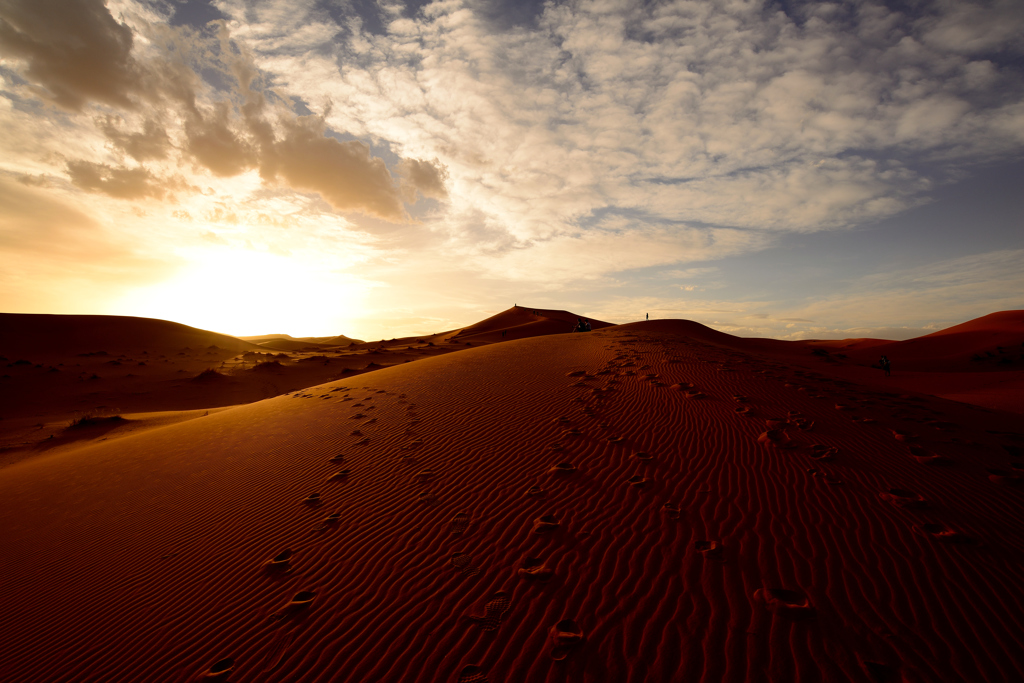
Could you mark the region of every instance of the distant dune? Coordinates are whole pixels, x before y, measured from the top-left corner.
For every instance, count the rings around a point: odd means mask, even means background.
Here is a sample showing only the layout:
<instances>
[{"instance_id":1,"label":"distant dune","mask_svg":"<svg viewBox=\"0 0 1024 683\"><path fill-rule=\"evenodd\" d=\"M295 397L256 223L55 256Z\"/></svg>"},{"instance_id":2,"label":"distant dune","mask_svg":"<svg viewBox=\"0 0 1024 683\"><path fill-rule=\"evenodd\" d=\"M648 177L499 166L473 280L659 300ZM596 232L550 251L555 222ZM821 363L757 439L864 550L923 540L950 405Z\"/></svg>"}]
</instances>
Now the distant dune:
<instances>
[{"instance_id":1,"label":"distant dune","mask_svg":"<svg viewBox=\"0 0 1024 683\"><path fill-rule=\"evenodd\" d=\"M271 346L288 350L294 350L306 346L315 345L324 347L339 346L346 346L352 343L361 344L362 340L351 338L344 335L338 335L322 337L302 337L296 338L286 334L269 334L271 335L247 336L239 337L240 339L265 346ZM289 344L294 349L288 349Z\"/></svg>"},{"instance_id":2,"label":"distant dune","mask_svg":"<svg viewBox=\"0 0 1024 683\"><path fill-rule=\"evenodd\" d=\"M1018 416L884 385L885 378L838 345L735 338L688 321L652 321L605 327L588 334L552 334L481 344L502 329L542 330L558 317L524 308L442 336L361 349L362 358L420 358L144 431L82 440L0 469L2 668L4 681L569 681L1007 681L1024 679L1021 559L1024 555L1024 433ZM1014 375L1005 365L982 372L920 374ZM294 366L325 367L323 354Z\"/></svg>"},{"instance_id":3,"label":"distant dune","mask_svg":"<svg viewBox=\"0 0 1024 683\"><path fill-rule=\"evenodd\" d=\"M215 345L225 350L242 351L258 348L253 344L230 336L202 330L177 323L156 319L120 316L16 314L0 313L0 352L6 355L39 354L55 355L101 351L112 353L145 348L152 350L178 350L184 347L197 348Z\"/></svg>"},{"instance_id":4,"label":"distant dune","mask_svg":"<svg viewBox=\"0 0 1024 683\"><path fill-rule=\"evenodd\" d=\"M516 306L470 326L454 331L451 336L461 341L487 341L491 342L570 332L574 329L581 316L562 310L535 309ZM589 320L594 330L610 326L606 321ZM502 338L502 332L507 333Z\"/></svg>"}]
</instances>

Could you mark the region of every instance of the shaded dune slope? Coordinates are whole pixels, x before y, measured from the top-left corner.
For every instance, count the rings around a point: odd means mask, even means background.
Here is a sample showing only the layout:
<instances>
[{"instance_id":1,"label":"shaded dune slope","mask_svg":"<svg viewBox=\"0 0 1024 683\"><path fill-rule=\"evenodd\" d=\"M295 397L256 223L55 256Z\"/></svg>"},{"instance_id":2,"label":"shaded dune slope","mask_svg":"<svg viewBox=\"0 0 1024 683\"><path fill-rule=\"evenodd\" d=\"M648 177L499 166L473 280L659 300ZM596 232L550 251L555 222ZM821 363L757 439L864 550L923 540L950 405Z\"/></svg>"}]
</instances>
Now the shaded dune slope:
<instances>
[{"instance_id":1,"label":"shaded dune slope","mask_svg":"<svg viewBox=\"0 0 1024 683\"><path fill-rule=\"evenodd\" d=\"M901 366L910 371L975 371L985 369L1000 369L996 366L987 366L978 362L984 356L996 358L1001 354L1013 361L1024 359L1024 311L1002 311L985 316L927 335L903 341L885 342L871 345L869 349L854 348L848 352L852 358L875 360L882 354L901 359ZM1017 362L1018 368L1024 364Z\"/></svg>"},{"instance_id":2,"label":"shaded dune slope","mask_svg":"<svg viewBox=\"0 0 1024 683\"><path fill-rule=\"evenodd\" d=\"M6 681L194 681L223 668L231 681L859 681L1020 680L1024 673L1017 637L1024 629L1024 504L1019 483L1023 441L1011 418L938 399L884 394L696 337L693 326L661 322L621 326L585 335L561 335L483 347L324 385L134 436L12 466L0 475L0 520L5 530L2 577L4 668Z\"/></svg>"},{"instance_id":3,"label":"shaded dune slope","mask_svg":"<svg viewBox=\"0 0 1024 683\"><path fill-rule=\"evenodd\" d=\"M582 316L563 310L534 309L515 306L486 319L457 331L451 338L461 341L497 341L526 338L530 337L571 332ZM609 327L611 323L589 319L593 330ZM502 338L503 330L506 334Z\"/></svg>"},{"instance_id":4,"label":"shaded dune slope","mask_svg":"<svg viewBox=\"0 0 1024 683\"><path fill-rule=\"evenodd\" d=\"M116 352L146 348L151 350L170 349L178 350L185 345L195 348L215 345L223 349L234 351L259 350L259 346L233 337L163 320L123 316L79 315L15 314L0 313L0 352L7 354L56 354L79 353L83 351L101 351Z\"/></svg>"}]
</instances>

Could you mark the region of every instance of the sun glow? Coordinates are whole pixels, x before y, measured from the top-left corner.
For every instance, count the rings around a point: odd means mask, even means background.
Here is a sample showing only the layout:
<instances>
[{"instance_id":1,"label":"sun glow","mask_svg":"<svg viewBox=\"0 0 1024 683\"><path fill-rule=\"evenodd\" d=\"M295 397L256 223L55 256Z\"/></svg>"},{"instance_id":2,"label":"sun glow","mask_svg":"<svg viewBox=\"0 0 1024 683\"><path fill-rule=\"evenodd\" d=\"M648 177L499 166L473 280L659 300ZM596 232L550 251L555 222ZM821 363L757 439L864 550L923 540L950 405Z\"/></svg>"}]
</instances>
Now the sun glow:
<instances>
[{"instance_id":1,"label":"sun glow","mask_svg":"<svg viewBox=\"0 0 1024 683\"><path fill-rule=\"evenodd\" d=\"M223 247L219 248L185 249L178 252L188 263L175 277L160 284L132 292L120 302L116 313L165 319L208 330L234 335L285 333L295 336L313 336L346 334L351 320L362 316L367 284L335 269L321 259Z\"/></svg>"}]
</instances>

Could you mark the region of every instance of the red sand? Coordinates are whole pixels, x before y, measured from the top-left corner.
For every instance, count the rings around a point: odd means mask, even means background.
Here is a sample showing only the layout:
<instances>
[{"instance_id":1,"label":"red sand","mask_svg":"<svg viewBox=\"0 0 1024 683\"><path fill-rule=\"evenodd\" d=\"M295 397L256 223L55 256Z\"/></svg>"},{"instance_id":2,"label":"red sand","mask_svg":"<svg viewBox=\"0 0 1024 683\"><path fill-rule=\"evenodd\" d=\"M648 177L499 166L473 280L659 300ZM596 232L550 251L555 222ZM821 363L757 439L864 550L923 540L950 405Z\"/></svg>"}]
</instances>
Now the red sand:
<instances>
[{"instance_id":1,"label":"red sand","mask_svg":"<svg viewBox=\"0 0 1024 683\"><path fill-rule=\"evenodd\" d=\"M660 321L494 344L385 369L140 433L45 454L0 470L0 523L4 531L0 670L5 681L191 681L207 679L239 681L1007 681L1024 679L1024 590L1020 569L1024 544L1024 441L1019 416L838 380L831 370L873 372L842 359L826 363L805 344L785 352L762 340L739 340L684 321ZM786 353L819 366L811 370L778 358Z\"/></svg>"}]
</instances>

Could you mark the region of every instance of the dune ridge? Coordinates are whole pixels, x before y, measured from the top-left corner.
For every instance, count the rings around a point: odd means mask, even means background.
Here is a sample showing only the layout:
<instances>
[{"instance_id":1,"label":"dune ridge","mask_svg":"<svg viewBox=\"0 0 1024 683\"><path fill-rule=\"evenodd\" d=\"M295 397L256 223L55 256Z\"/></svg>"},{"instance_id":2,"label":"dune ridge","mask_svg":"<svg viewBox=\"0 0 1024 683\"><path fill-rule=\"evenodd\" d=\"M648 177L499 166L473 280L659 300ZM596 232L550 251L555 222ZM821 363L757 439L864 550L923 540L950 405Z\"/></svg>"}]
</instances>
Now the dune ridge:
<instances>
[{"instance_id":1,"label":"dune ridge","mask_svg":"<svg viewBox=\"0 0 1024 683\"><path fill-rule=\"evenodd\" d=\"M7 535L0 592L11 617L0 625L8 681L200 680L216 666L232 681L423 680L629 681L1012 680L1024 674L1015 636L1024 625L1018 568L1024 551L1024 515L1019 484L1021 435L1009 417L934 398L885 392L693 336L692 326L651 322L612 327L592 334L537 337L476 348L322 385L152 431L20 463L0 475L0 516ZM946 464L922 464L910 447L945 458ZM266 565L287 550L287 571Z\"/></svg>"}]
</instances>

